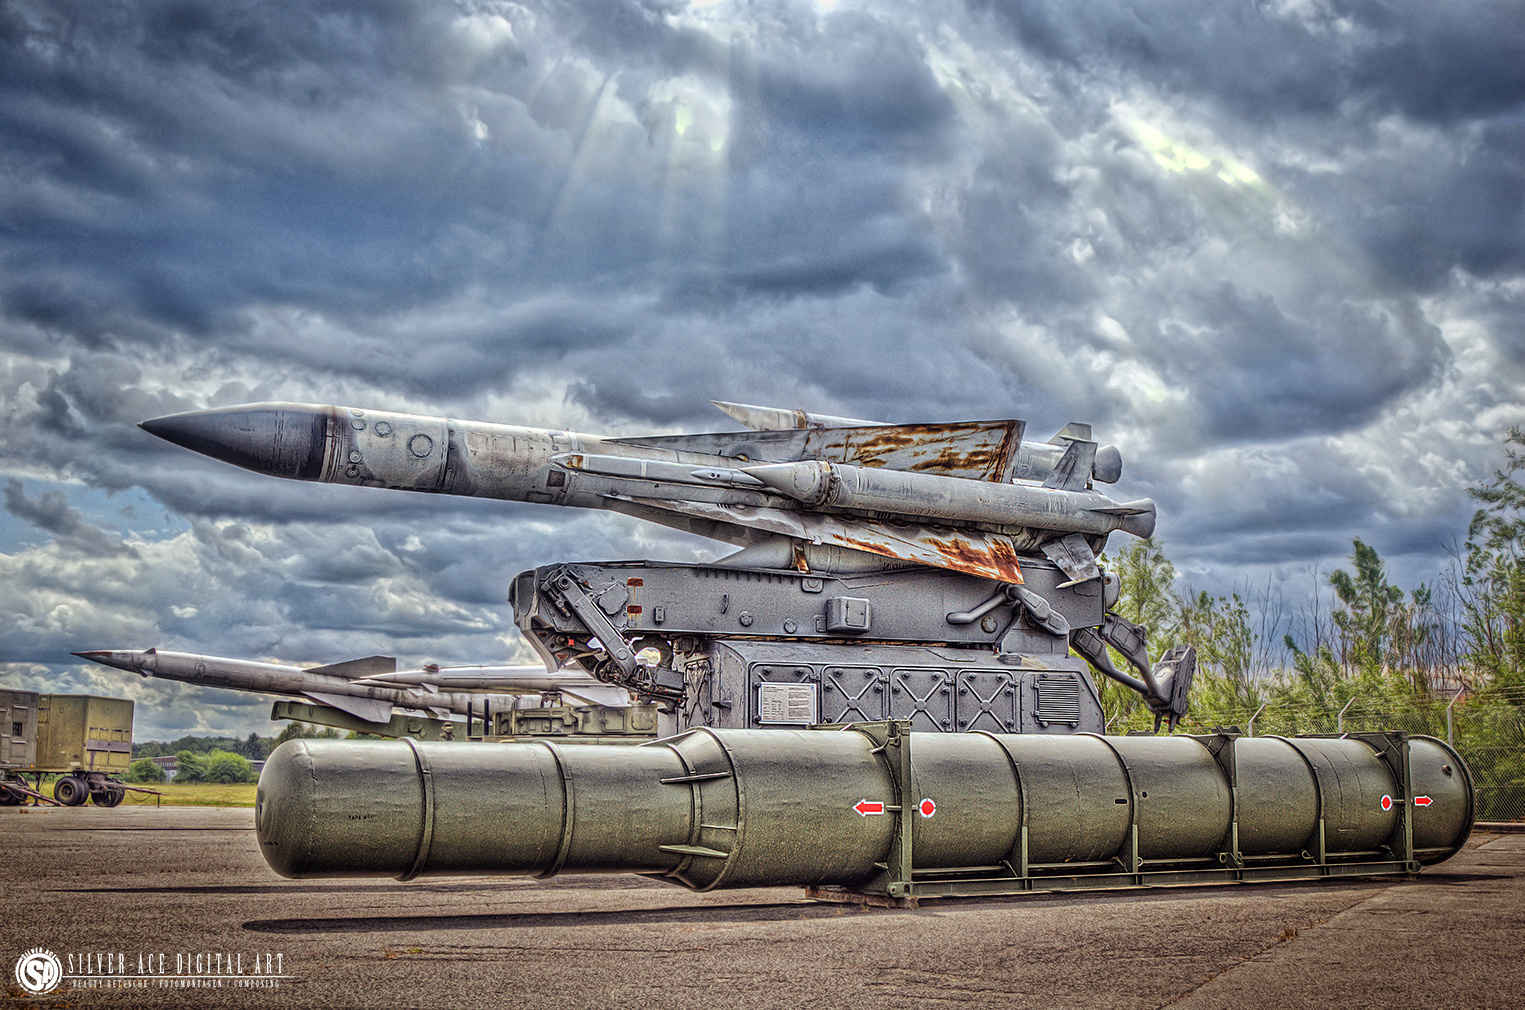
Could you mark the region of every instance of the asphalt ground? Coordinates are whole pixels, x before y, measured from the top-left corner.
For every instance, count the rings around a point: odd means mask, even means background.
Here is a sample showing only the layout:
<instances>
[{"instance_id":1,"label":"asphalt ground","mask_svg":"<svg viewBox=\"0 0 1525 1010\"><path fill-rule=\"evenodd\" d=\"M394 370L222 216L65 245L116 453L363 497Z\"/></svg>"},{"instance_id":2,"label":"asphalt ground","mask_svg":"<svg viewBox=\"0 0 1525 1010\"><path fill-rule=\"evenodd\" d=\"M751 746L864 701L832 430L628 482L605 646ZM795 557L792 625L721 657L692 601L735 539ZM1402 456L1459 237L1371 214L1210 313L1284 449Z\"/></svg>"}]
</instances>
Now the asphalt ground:
<instances>
[{"instance_id":1,"label":"asphalt ground","mask_svg":"<svg viewBox=\"0 0 1525 1010\"><path fill-rule=\"evenodd\" d=\"M1225 886L928 902L918 910L862 909L809 902L798 889L759 889L697 894L635 876L574 876L545 881L467 876L400 883L390 880L285 881L269 871L257 851L249 809L124 808L0 809L0 957L6 1005L50 1007L615 1007L648 1008L811 1007L1276 1008L1525 1007L1525 835L1476 832L1460 854L1415 879ZM11 975L19 959L38 946L57 954L68 978L49 996L27 997ZM253 974L268 961L281 977ZM107 957L120 974L101 974Z\"/></svg>"}]
</instances>

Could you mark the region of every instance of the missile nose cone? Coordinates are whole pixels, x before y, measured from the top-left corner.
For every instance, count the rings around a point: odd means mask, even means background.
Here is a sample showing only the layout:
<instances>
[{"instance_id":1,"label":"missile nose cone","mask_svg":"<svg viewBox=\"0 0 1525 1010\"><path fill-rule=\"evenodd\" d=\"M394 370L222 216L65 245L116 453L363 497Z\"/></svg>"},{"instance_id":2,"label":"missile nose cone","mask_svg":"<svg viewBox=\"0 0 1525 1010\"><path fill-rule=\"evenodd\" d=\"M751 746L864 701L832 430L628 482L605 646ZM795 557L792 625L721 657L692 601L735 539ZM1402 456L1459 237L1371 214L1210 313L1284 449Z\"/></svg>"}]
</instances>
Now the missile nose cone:
<instances>
[{"instance_id":1,"label":"missile nose cone","mask_svg":"<svg viewBox=\"0 0 1525 1010\"><path fill-rule=\"evenodd\" d=\"M103 665L135 673L143 672L148 663L148 657L153 653L141 651L98 650L71 653L76 656Z\"/></svg>"},{"instance_id":2,"label":"missile nose cone","mask_svg":"<svg viewBox=\"0 0 1525 1010\"><path fill-rule=\"evenodd\" d=\"M810 504L819 502L824 496L830 480L829 466L818 461L801 462L759 465L744 467L741 471L772 489L791 498Z\"/></svg>"},{"instance_id":3,"label":"missile nose cone","mask_svg":"<svg viewBox=\"0 0 1525 1010\"><path fill-rule=\"evenodd\" d=\"M331 409L319 405L287 403L264 403L174 414L142 421L138 427L176 445L262 474L304 480L318 480L322 473Z\"/></svg>"}]
</instances>

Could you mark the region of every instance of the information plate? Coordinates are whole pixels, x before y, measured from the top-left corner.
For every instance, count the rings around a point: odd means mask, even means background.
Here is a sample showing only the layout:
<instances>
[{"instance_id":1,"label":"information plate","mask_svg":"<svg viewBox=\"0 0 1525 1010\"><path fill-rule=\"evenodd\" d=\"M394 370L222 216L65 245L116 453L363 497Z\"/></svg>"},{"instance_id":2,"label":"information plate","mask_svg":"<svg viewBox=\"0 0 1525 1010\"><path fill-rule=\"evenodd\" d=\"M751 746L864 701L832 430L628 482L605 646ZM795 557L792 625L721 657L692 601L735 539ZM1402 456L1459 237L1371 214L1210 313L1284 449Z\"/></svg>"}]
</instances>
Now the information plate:
<instances>
[{"instance_id":1,"label":"information plate","mask_svg":"<svg viewBox=\"0 0 1525 1010\"><path fill-rule=\"evenodd\" d=\"M774 683L764 682L758 684L758 722L765 724L813 725L818 721L818 697L816 685L805 683Z\"/></svg>"}]
</instances>

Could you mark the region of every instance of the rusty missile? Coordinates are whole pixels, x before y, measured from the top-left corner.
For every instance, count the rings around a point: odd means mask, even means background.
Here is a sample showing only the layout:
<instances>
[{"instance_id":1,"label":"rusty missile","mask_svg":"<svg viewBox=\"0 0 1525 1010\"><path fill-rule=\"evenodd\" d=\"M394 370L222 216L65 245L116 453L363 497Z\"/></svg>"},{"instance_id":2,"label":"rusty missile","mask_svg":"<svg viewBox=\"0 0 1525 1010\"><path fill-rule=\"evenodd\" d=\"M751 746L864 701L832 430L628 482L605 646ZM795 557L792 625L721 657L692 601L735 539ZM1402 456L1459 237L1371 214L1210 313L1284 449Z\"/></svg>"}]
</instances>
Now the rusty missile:
<instances>
[{"instance_id":1,"label":"rusty missile","mask_svg":"<svg viewBox=\"0 0 1525 1010\"><path fill-rule=\"evenodd\" d=\"M1093 480L1115 480L1122 463L1115 450L1090 440L1089 426L1070 425L1051 442L1025 446L1022 421L1004 420L905 425L807 416L804 425L772 430L618 438L349 407L293 403L262 403L177 414L144 421L140 427L173 443L259 473L294 479L617 511L745 548L770 540L842 548L1008 582L1021 581L1012 559L1020 553L1045 553L1077 580L1097 577L1094 554L1110 531L1149 536L1155 509L1150 501L1117 503L1092 489ZM773 419L766 409L724 405L753 424Z\"/></svg>"}]
</instances>

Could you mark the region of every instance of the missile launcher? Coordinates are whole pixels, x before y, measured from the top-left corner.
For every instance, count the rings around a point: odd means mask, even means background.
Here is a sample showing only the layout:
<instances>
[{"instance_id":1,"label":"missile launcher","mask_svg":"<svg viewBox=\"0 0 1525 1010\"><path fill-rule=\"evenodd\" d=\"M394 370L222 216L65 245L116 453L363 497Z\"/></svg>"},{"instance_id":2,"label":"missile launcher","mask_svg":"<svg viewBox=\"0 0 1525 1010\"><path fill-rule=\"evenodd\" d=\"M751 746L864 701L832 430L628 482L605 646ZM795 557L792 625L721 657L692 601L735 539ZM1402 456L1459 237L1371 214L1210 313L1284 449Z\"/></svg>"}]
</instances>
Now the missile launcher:
<instances>
[{"instance_id":1,"label":"missile launcher","mask_svg":"<svg viewBox=\"0 0 1525 1010\"><path fill-rule=\"evenodd\" d=\"M1156 516L1150 500L1116 501L1095 488L1121 478L1121 455L1072 423L1047 443L1027 444L1015 419L904 426L735 404L719 405L753 431L612 438L343 407L264 403L160 418L142 426L162 438L262 473L296 479L617 511L728 543L740 549L707 565L633 561L552 564L517 575L508 594L518 626L550 672L579 671L661 705L663 738L625 747L543 739L478 746L422 741L287 741L262 771L254 815L261 854L284 877L631 872L693 888L802 885L813 898L907 905L932 897L1085 888L1407 874L1455 853L1474 820L1472 780L1463 760L1442 741L1390 732L1335 738L1105 737L1100 701L1086 665L1135 690L1169 729L1186 713L1195 654L1177 646L1151 665L1142 630L1114 613L1118 587L1096 558L1111 532L1150 536ZM355 679L357 691L406 691L451 680L382 673ZM1138 676L1116 669L1114 650Z\"/></svg>"},{"instance_id":2,"label":"missile launcher","mask_svg":"<svg viewBox=\"0 0 1525 1010\"><path fill-rule=\"evenodd\" d=\"M718 540L740 549L707 565L625 561L549 565L517 576L510 593L517 623L550 672L578 669L665 707L664 732L700 727L779 728L863 720L906 720L918 731L1101 732L1104 721L1091 667L1142 694L1159 724L1174 726L1185 712L1195 654L1178 648L1151 665L1141 631L1112 612L1117 585L1096 560L1111 532L1151 536L1156 516L1151 500L1116 501L1095 487L1121 479L1121 455L1093 440L1089 426L1071 423L1046 442L1027 442L1019 419L896 425L738 404L718 404L747 431L615 438L349 407L269 402L173 415L143 422L142 428L169 441L260 473L292 479L615 511ZM1109 645L1135 670L1124 674L1109 659Z\"/></svg>"}]
</instances>

